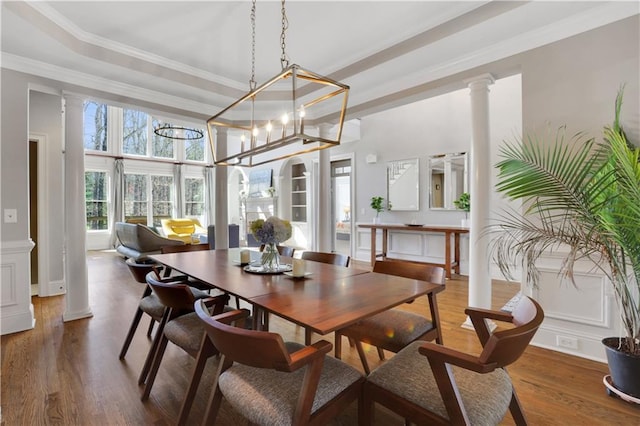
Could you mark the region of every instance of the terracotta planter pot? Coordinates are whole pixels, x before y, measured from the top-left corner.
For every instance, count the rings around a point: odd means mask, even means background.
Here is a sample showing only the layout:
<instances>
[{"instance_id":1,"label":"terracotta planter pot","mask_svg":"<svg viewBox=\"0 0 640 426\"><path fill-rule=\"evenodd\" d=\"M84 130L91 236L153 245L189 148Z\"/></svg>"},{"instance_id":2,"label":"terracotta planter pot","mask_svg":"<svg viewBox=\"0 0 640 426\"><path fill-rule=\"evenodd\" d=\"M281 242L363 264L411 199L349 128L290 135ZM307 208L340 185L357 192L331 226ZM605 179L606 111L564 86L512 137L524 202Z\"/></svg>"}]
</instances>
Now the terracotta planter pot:
<instances>
[{"instance_id":1,"label":"terracotta planter pot","mask_svg":"<svg viewBox=\"0 0 640 426\"><path fill-rule=\"evenodd\" d=\"M616 337L611 337L601 340L605 346L609 368L614 387L626 394L640 399L640 356L635 355L623 352L618 349L620 342L620 338Z\"/></svg>"}]
</instances>

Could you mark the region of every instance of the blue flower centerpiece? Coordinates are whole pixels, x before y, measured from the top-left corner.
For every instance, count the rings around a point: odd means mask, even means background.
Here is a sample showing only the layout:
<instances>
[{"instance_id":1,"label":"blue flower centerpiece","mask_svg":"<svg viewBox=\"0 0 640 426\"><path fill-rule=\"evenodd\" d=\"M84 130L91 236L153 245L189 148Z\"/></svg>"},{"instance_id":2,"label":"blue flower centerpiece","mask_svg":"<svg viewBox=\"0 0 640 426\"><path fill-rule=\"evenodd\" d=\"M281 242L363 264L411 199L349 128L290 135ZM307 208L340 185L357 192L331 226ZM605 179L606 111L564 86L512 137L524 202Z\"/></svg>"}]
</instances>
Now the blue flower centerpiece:
<instances>
[{"instance_id":1,"label":"blue flower centerpiece","mask_svg":"<svg viewBox=\"0 0 640 426\"><path fill-rule=\"evenodd\" d=\"M273 216L265 220L259 219L252 222L250 228L252 234L256 240L264 245L261 261L263 270L268 271L279 271L279 253L277 247L279 243L291 238L292 232L292 228L290 222Z\"/></svg>"}]
</instances>

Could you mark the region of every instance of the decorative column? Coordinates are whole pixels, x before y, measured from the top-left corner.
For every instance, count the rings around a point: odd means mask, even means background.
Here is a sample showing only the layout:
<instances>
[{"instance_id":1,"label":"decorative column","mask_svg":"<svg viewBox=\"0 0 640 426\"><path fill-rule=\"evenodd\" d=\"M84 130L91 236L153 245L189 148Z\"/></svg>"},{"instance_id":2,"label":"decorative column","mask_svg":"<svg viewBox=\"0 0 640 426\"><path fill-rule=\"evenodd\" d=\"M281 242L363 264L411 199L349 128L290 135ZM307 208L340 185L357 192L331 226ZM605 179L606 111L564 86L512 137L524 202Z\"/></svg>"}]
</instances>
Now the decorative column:
<instances>
[{"instance_id":1,"label":"decorative column","mask_svg":"<svg viewBox=\"0 0 640 426\"><path fill-rule=\"evenodd\" d=\"M65 129L64 146L64 176L65 242L65 278L67 289L65 300L65 310L63 316L64 322L83 318L91 317L92 313L89 305L88 288L88 276L86 256L86 222L83 130L83 99L75 95L65 93L64 122Z\"/></svg>"},{"instance_id":2,"label":"decorative column","mask_svg":"<svg viewBox=\"0 0 640 426\"><path fill-rule=\"evenodd\" d=\"M215 168L215 240L216 248L228 248L229 244L228 225L228 184L227 167L218 165ZM227 154L227 129L219 127L216 130L216 145L219 158L225 158Z\"/></svg>"},{"instance_id":3,"label":"decorative column","mask_svg":"<svg viewBox=\"0 0 640 426\"><path fill-rule=\"evenodd\" d=\"M494 83L494 78L488 73L466 81L470 90L472 137L470 161L470 193L471 197L470 226L470 241L469 286L468 306L490 309L492 284L489 263L488 237L483 235L483 230L489 223L491 187L490 136L489 103L489 85Z\"/></svg>"},{"instance_id":4,"label":"decorative column","mask_svg":"<svg viewBox=\"0 0 640 426\"><path fill-rule=\"evenodd\" d=\"M316 234L318 238L317 245L319 251L330 252L332 248L331 221L331 177L329 149L319 150L319 162L318 185L319 191L317 215L317 222L316 224L317 230ZM319 126L319 133L320 137L328 138L332 125L324 123Z\"/></svg>"}]
</instances>

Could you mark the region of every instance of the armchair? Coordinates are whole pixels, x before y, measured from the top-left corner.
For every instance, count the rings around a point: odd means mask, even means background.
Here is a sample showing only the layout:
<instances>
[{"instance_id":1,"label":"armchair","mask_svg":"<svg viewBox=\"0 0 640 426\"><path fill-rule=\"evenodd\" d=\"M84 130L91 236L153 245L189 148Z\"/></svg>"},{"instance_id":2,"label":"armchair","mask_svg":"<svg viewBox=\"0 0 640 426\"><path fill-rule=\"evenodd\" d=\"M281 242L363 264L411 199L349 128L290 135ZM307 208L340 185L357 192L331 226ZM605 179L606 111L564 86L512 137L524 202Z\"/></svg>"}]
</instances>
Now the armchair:
<instances>
[{"instance_id":1,"label":"armchair","mask_svg":"<svg viewBox=\"0 0 640 426\"><path fill-rule=\"evenodd\" d=\"M543 311L537 302L527 297L523 297L512 313L473 308L468 308L465 312L471 319L483 349L479 357L429 342L417 341L409 345L375 370L368 376L363 395L363 412L362 425L373 424L374 401L405 417L405 421L420 424L485 425L498 425L509 409L516 425L526 425L527 422L506 367L519 359L545 317ZM486 319L510 323L514 326L491 333L486 323Z\"/></svg>"},{"instance_id":2,"label":"armchair","mask_svg":"<svg viewBox=\"0 0 640 426\"><path fill-rule=\"evenodd\" d=\"M178 219L162 219L161 222L163 231L166 237L170 239L183 241L186 244L192 244L192 234L206 234L207 232L200 223L198 219L192 218L180 218Z\"/></svg>"}]
</instances>

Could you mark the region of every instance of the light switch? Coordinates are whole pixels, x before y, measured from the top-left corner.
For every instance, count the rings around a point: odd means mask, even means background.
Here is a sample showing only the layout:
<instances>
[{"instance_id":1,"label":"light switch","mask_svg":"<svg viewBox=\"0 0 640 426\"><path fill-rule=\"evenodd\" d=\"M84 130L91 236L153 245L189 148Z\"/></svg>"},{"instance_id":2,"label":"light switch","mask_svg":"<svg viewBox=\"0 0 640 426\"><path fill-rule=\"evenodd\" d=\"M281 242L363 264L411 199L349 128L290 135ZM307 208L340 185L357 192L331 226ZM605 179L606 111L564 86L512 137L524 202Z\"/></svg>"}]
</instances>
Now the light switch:
<instances>
[{"instance_id":1,"label":"light switch","mask_svg":"<svg viewBox=\"0 0 640 426\"><path fill-rule=\"evenodd\" d=\"M4 222L7 223L17 223L17 210L15 209L4 209Z\"/></svg>"}]
</instances>

